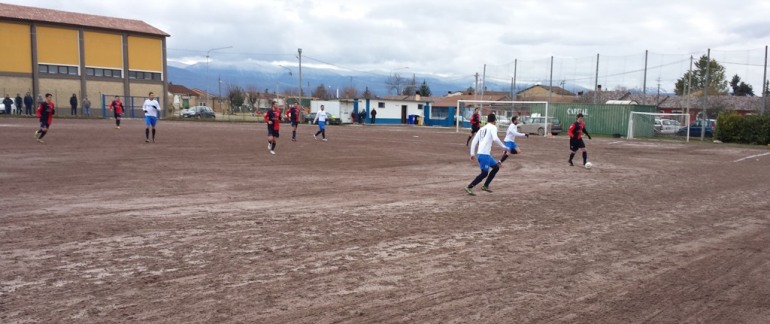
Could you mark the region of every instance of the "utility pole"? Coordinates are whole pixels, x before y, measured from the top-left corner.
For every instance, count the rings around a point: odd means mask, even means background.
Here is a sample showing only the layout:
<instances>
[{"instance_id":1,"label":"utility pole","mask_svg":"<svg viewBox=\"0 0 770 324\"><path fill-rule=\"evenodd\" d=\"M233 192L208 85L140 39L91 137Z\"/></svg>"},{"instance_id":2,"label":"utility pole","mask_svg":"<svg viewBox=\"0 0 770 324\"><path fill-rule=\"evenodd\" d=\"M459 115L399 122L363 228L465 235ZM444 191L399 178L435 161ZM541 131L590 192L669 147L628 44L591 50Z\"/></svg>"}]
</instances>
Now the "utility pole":
<instances>
[{"instance_id":1,"label":"utility pole","mask_svg":"<svg viewBox=\"0 0 770 324\"><path fill-rule=\"evenodd\" d=\"M298 47L299 72L299 95L298 100L301 107L302 105L302 63L301 65L302 59L301 60L302 54L302 49Z\"/></svg>"},{"instance_id":2,"label":"utility pole","mask_svg":"<svg viewBox=\"0 0 770 324\"><path fill-rule=\"evenodd\" d=\"M707 114L708 94L708 89L710 85L710 49L708 49L707 54L707 60L705 81L704 88L703 103L702 112L703 116L703 120L701 124L701 141L705 141L705 129L709 122Z\"/></svg>"}]
</instances>

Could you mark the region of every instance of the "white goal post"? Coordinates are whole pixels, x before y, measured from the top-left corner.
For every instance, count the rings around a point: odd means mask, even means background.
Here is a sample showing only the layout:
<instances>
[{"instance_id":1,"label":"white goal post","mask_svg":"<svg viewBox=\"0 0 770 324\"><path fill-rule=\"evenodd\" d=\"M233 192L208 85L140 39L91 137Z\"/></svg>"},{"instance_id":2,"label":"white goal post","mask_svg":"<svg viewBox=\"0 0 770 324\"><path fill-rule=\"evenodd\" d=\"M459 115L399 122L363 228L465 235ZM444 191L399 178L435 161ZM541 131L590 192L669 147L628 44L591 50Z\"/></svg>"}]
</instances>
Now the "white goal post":
<instances>
[{"instance_id":1,"label":"white goal post","mask_svg":"<svg viewBox=\"0 0 770 324\"><path fill-rule=\"evenodd\" d=\"M513 113L517 111L517 107L526 107L528 108L533 105L543 105L544 107L543 117L554 117L548 115L549 111L549 104L545 101L502 101L480 100L458 100L457 102L455 118L456 132L460 132L460 124L466 116L462 113L462 109L479 108L483 113L484 109L491 110L506 112L505 116L499 116L498 121L502 118L510 118ZM482 120L487 119L482 112ZM547 122L544 122L544 128L547 129Z\"/></svg>"},{"instance_id":2,"label":"white goal post","mask_svg":"<svg viewBox=\"0 0 770 324\"><path fill-rule=\"evenodd\" d=\"M646 135L654 136L662 134L677 135L678 130L681 128L686 128L684 136L686 141L689 142L690 124L690 115L683 113L660 113L638 112L630 112L629 117L627 139L632 139L636 137L643 137ZM678 120L676 121L684 120L684 124L678 126L660 125L656 125L656 120ZM658 127L663 127L660 129L656 128Z\"/></svg>"}]
</instances>

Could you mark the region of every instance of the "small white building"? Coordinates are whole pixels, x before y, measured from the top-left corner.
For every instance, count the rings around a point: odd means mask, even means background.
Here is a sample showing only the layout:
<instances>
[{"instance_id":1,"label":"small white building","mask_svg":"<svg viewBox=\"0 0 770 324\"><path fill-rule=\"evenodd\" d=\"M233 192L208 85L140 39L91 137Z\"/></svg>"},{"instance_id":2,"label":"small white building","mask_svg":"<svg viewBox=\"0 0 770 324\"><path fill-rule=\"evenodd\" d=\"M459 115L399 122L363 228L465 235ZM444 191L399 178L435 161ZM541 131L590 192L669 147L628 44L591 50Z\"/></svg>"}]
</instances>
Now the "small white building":
<instances>
[{"instance_id":1,"label":"small white building","mask_svg":"<svg viewBox=\"0 0 770 324\"><path fill-rule=\"evenodd\" d=\"M375 124L403 124L416 123L425 116L425 110L430 108L431 101L427 100L421 100L420 96L413 96L400 99L387 98L357 99L346 99L323 101L319 101L315 100L311 102L311 112L317 112L322 104L325 106L325 110L339 117L343 123L351 123L353 112L357 116L359 112L366 111L366 123L372 123L372 110L376 111L376 115Z\"/></svg>"}]
</instances>

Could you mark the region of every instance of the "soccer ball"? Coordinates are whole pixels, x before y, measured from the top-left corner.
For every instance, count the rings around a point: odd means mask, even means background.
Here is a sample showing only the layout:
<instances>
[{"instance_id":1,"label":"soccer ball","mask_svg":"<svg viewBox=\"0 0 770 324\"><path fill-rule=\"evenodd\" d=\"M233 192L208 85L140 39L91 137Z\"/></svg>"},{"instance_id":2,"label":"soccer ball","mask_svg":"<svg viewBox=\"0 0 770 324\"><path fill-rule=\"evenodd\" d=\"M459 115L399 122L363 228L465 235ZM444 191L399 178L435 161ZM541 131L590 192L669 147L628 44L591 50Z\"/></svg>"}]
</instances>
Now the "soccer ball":
<instances>
[{"instance_id":1,"label":"soccer ball","mask_svg":"<svg viewBox=\"0 0 770 324\"><path fill-rule=\"evenodd\" d=\"M587 169L591 169L592 165L592 163L590 162L588 162L583 166Z\"/></svg>"}]
</instances>

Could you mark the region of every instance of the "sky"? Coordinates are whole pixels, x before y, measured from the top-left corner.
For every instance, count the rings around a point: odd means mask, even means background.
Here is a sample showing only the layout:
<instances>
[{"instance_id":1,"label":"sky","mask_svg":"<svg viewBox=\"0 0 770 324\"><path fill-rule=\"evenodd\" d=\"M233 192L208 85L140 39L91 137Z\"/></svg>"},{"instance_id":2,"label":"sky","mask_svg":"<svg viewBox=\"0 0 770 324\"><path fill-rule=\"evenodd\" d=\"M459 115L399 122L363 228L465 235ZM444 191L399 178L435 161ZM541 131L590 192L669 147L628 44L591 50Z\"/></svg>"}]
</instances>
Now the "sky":
<instances>
[{"instance_id":1,"label":"sky","mask_svg":"<svg viewBox=\"0 0 770 324\"><path fill-rule=\"evenodd\" d=\"M474 1L430 0L349 0L220 0L216 1L136 0L129 1L79 0L2 0L6 3L141 20L170 34L167 44L169 65L204 63L208 52L211 64L253 68L282 65L291 70L298 68L297 49L302 48L303 64L345 71L381 74L423 75L472 80L477 72L490 79L532 81L553 78L556 86L559 82L594 83L603 82L630 87L660 83L668 87L688 69L690 54L697 58L711 48L715 59L726 62L728 73L740 75L761 88L765 50L770 41L770 0L748 0L737 3L723 0L622 0L478 0ZM643 75L646 55L648 68L646 80ZM549 72L552 55L554 72ZM597 53L600 67L596 73Z\"/></svg>"}]
</instances>

